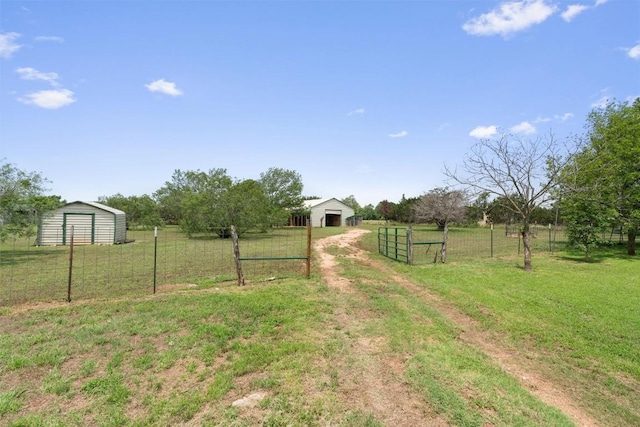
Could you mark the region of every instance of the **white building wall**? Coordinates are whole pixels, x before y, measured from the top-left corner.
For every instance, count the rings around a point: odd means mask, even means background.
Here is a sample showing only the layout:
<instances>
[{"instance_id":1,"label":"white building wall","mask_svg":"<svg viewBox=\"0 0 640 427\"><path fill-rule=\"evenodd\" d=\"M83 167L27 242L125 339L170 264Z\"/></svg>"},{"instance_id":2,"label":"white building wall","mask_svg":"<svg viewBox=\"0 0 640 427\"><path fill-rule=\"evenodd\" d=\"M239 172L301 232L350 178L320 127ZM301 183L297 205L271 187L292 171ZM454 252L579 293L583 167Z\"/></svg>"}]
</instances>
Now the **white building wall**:
<instances>
[{"instance_id":1,"label":"white building wall","mask_svg":"<svg viewBox=\"0 0 640 427\"><path fill-rule=\"evenodd\" d=\"M328 216L335 215L340 215L340 226L346 226L346 218L350 217L354 215L354 210L333 197L332 199L314 200L308 201L307 204L311 211L310 218L312 227L326 227Z\"/></svg>"},{"instance_id":2,"label":"white building wall","mask_svg":"<svg viewBox=\"0 0 640 427\"><path fill-rule=\"evenodd\" d=\"M70 243L71 227L74 226L74 244L105 244L124 243L126 236L126 216L124 212L96 203L79 202L73 202L52 212L50 216L45 216L41 222L38 232L37 245L61 245Z\"/></svg>"}]
</instances>

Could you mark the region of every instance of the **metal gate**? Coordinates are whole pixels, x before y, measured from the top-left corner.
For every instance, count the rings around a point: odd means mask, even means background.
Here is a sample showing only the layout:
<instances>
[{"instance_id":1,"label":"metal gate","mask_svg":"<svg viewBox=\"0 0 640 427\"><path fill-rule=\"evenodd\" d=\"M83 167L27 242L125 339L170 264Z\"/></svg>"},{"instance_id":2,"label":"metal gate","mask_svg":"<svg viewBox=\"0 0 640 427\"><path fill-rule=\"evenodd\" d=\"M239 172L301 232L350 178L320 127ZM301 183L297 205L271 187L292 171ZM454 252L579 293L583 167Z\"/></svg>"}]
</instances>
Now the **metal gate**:
<instances>
[{"instance_id":1,"label":"metal gate","mask_svg":"<svg viewBox=\"0 0 640 427\"><path fill-rule=\"evenodd\" d=\"M411 229L407 227L378 227L378 248L380 254L389 258L409 264L412 262L412 254Z\"/></svg>"},{"instance_id":2,"label":"metal gate","mask_svg":"<svg viewBox=\"0 0 640 427\"><path fill-rule=\"evenodd\" d=\"M445 241L421 241L415 242L413 239L412 227L378 227L378 248L380 254L389 258L412 265L414 262L414 246L428 246L427 253L432 245L439 245L440 249L435 251L433 263L435 263L440 253L441 259L445 246Z\"/></svg>"}]
</instances>

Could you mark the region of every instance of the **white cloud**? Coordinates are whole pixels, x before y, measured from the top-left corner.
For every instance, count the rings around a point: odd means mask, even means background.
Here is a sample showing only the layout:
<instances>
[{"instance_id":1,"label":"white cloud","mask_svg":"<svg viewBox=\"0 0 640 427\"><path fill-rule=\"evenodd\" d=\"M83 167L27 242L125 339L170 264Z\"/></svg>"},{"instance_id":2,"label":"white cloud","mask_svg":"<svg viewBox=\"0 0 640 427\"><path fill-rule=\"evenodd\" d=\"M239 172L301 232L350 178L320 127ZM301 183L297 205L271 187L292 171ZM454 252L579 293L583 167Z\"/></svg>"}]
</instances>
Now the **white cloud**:
<instances>
[{"instance_id":1,"label":"white cloud","mask_svg":"<svg viewBox=\"0 0 640 427\"><path fill-rule=\"evenodd\" d=\"M150 91L153 92L158 92L173 96L180 96L184 93L179 89L177 88L175 82L168 82L163 79L158 79L144 86Z\"/></svg>"},{"instance_id":2,"label":"white cloud","mask_svg":"<svg viewBox=\"0 0 640 427\"><path fill-rule=\"evenodd\" d=\"M58 86L58 74L54 72L46 73L41 72L33 68L29 67L25 67L21 68L17 68L15 71L19 74L21 79L28 80L40 80L45 81L54 86Z\"/></svg>"},{"instance_id":3,"label":"white cloud","mask_svg":"<svg viewBox=\"0 0 640 427\"><path fill-rule=\"evenodd\" d=\"M543 123L550 122L552 119L548 117L537 117L534 121L533 119L533 123Z\"/></svg>"},{"instance_id":4,"label":"white cloud","mask_svg":"<svg viewBox=\"0 0 640 427\"><path fill-rule=\"evenodd\" d=\"M20 37L20 33L11 32L0 34L0 57L5 58L11 58L12 54L18 51L22 46L16 43L16 40Z\"/></svg>"},{"instance_id":5,"label":"white cloud","mask_svg":"<svg viewBox=\"0 0 640 427\"><path fill-rule=\"evenodd\" d=\"M564 122L574 117L574 114L569 112L568 112L561 115L555 115L554 118L559 121L562 122Z\"/></svg>"},{"instance_id":6,"label":"white cloud","mask_svg":"<svg viewBox=\"0 0 640 427\"><path fill-rule=\"evenodd\" d=\"M347 114L348 116L357 115L363 115L365 113L365 109L364 108L361 108L354 110L350 112Z\"/></svg>"},{"instance_id":7,"label":"white cloud","mask_svg":"<svg viewBox=\"0 0 640 427\"><path fill-rule=\"evenodd\" d=\"M589 9L594 8L606 3L609 0L596 0L592 6L580 4L569 5L565 11L560 16L567 22L571 22L576 16Z\"/></svg>"},{"instance_id":8,"label":"white cloud","mask_svg":"<svg viewBox=\"0 0 640 427\"><path fill-rule=\"evenodd\" d=\"M390 137L393 138L399 138L404 137L408 135L408 132L404 130L403 131L396 133L387 135Z\"/></svg>"},{"instance_id":9,"label":"white cloud","mask_svg":"<svg viewBox=\"0 0 640 427\"><path fill-rule=\"evenodd\" d=\"M73 98L74 94L72 91L65 89L60 89L58 90L45 90L31 93L22 98L18 98L19 101L28 105L33 105L47 109L57 109L71 104L77 101Z\"/></svg>"},{"instance_id":10,"label":"white cloud","mask_svg":"<svg viewBox=\"0 0 640 427\"><path fill-rule=\"evenodd\" d=\"M568 112L561 115L556 114L552 117L538 117L532 121L530 123L534 124L552 122L550 121L564 122L574 117L574 114Z\"/></svg>"},{"instance_id":11,"label":"white cloud","mask_svg":"<svg viewBox=\"0 0 640 427\"><path fill-rule=\"evenodd\" d=\"M590 8L590 6L577 4L573 4L575 5L569 5L565 11L561 14L561 16L566 22L570 22L578 15L584 11Z\"/></svg>"},{"instance_id":12,"label":"white cloud","mask_svg":"<svg viewBox=\"0 0 640 427\"><path fill-rule=\"evenodd\" d=\"M512 127L510 129L513 133L528 134L532 134L536 133L536 128L530 123L526 121L524 121L520 123L519 124Z\"/></svg>"},{"instance_id":13,"label":"white cloud","mask_svg":"<svg viewBox=\"0 0 640 427\"><path fill-rule=\"evenodd\" d=\"M35 42L50 42L63 43L64 41L65 40L61 37L55 36L39 36L35 37Z\"/></svg>"},{"instance_id":14,"label":"white cloud","mask_svg":"<svg viewBox=\"0 0 640 427\"><path fill-rule=\"evenodd\" d=\"M640 60L640 43L639 43L634 46L630 48L626 48L624 49L627 53L628 56L633 59Z\"/></svg>"},{"instance_id":15,"label":"white cloud","mask_svg":"<svg viewBox=\"0 0 640 427\"><path fill-rule=\"evenodd\" d=\"M496 134L497 132L497 126L493 125L489 126L478 126L469 133L470 136L481 139L482 138L488 138Z\"/></svg>"},{"instance_id":16,"label":"white cloud","mask_svg":"<svg viewBox=\"0 0 640 427\"><path fill-rule=\"evenodd\" d=\"M543 22L555 12L556 8L555 6L547 4L545 0L524 0L518 1L503 3L497 8L488 13L483 14L466 22L462 27L468 34L481 36L502 35L503 37L519 31L525 30L532 26Z\"/></svg>"}]
</instances>

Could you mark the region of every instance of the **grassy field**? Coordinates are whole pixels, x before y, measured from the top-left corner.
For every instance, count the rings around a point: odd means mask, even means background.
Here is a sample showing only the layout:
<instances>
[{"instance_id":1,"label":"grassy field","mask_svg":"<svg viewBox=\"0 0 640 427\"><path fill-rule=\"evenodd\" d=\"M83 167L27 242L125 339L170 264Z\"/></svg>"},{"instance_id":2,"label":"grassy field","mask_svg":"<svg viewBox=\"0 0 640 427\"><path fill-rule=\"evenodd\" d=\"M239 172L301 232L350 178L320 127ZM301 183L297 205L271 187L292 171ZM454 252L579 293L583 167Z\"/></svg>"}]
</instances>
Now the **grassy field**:
<instances>
[{"instance_id":1,"label":"grassy field","mask_svg":"<svg viewBox=\"0 0 640 427\"><path fill-rule=\"evenodd\" d=\"M146 296L31 307L6 307L0 310L0 424L12 426L163 426L167 425L282 426L379 426L393 424L391 416L358 398L368 391L367 372L373 372L406 389L429 417L441 424L468 426L500 425L504 426L573 425L570 419L557 409L544 403L479 349L460 340L461 329L428 299L417 296L396 279L407 280L472 318L498 345L528 358L535 369L552 380L601 426L640 425L640 297L638 261L613 250L600 253L590 262L582 262L581 255L564 252L553 255L534 253L534 273L523 273L518 255L410 267L372 254L369 258L387 269L379 270L354 258L348 248L334 246L330 251L338 259L341 276L349 280L352 292L339 293L324 284L315 266L310 280L285 278L241 287L209 276L194 282L199 286ZM267 396L255 408L237 408L231 403L258 390ZM375 232L363 237L363 248L376 247Z\"/></svg>"},{"instance_id":2,"label":"grassy field","mask_svg":"<svg viewBox=\"0 0 640 427\"><path fill-rule=\"evenodd\" d=\"M551 257L548 253L534 252L532 274L523 273L521 257L516 256L413 267L395 263L397 271L412 281L437 294L470 316L479 321L483 328L494 333L494 338L508 348L523 352L539 363L546 376L556 379L566 390L570 390L576 400L604 425L624 426L640 424L640 287L640 259L625 256L625 247L614 247L597 251L587 263L582 252L563 251ZM368 234L363 242L363 246L371 248L376 244L373 236Z\"/></svg>"}]
</instances>

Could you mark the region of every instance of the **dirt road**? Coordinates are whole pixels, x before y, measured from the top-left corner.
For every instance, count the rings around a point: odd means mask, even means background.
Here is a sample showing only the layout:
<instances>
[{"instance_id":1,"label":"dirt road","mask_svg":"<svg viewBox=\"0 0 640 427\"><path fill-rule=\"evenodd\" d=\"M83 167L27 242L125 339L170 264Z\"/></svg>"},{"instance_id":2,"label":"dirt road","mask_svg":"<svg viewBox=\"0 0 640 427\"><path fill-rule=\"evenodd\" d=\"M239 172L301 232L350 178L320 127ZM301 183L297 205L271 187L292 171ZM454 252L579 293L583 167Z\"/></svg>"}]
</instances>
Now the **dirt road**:
<instances>
[{"instance_id":1,"label":"dirt road","mask_svg":"<svg viewBox=\"0 0 640 427\"><path fill-rule=\"evenodd\" d=\"M352 300L363 297L347 278L341 276L338 259L329 252L339 253L341 257L351 258L376 270L384 277L409 290L416 296L425 300L461 329L460 340L479 349L497 362L501 368L542 401L561 410L579 426L594 427L598 424L570 399L560 386L539 374L534 361L516 351L502 347L487 331L481 330L473 319L462 313L433 293L399 276L385 263L371 260L365 251L357 247L357 242L368 230L354 228L345 233L317 240L314 247L319 260L323 279L327 286ZM348 380L340 386L344 397L354 408L373 413L378 420L389 426L407 426L426 425L433 426L448 425L446 421L433 412L420 396L413 392L403 378L405 360L394 360L382 357L381 344L362 337L355 337L349 344L356 360L355 365L335 367L342 370L341 377ZM366 312L359 312L352 309L347 313L345 304L335 315L335 321L338 327L345 329L356 329L369 318Z\"/></svg>"}]
</instances>

